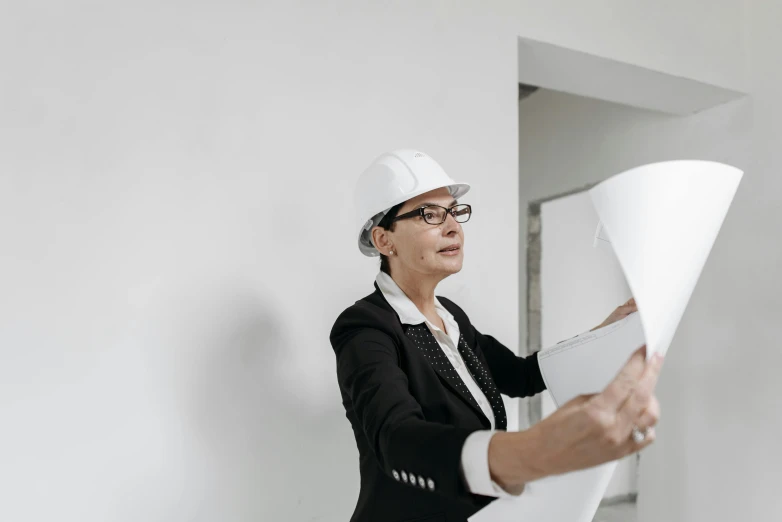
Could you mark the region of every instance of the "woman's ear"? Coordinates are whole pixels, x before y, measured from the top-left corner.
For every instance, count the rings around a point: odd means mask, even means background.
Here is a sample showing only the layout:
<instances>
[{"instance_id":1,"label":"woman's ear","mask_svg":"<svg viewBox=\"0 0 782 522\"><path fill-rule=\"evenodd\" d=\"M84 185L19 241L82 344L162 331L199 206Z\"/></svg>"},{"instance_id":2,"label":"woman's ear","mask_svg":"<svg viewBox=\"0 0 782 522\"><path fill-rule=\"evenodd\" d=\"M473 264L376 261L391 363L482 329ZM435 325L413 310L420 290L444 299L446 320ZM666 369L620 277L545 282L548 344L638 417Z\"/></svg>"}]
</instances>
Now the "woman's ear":
<instances>
[{"instance_id":1,"label":"woman's ear","mask_svg":"<svg viewBox=\"0 0 782 522\"><path fill-rule=\"evenodd\" d=\"M375 245L376 249L385 255L387 255L387 250L389 249L390 241L387 230L381 227L376 226L371 230L373 244Z\"/></svg>"}]
</instances>

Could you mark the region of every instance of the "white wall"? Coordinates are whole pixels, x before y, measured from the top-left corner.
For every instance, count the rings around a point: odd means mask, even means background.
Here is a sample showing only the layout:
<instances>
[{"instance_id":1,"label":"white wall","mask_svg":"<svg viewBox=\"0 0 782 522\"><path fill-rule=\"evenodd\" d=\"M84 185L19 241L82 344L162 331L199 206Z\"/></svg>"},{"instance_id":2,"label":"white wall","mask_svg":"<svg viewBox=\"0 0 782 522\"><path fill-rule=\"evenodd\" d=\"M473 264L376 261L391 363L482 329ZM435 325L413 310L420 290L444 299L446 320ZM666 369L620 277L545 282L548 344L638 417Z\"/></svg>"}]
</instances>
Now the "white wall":
<instances>
[{"instance_id":1,"label":"white wall","mask_svg":"<svg viewBox=\"0 0 782 522\"><path fill-rule=\"evenodd\" d=\"M540 274L541 324L541 346L545 348L589 330L600 324L615 308L629 299L631 294L619 262L610 246L594 247L594 236L599 220L588 192L580 192L545 202L540 205L540 237L541 251ZM604 495L608 500L637 493L636 455L626 457L619 462ZM546 391L541 396L542 416L546 417L555 411L556 406L550 393Z\"/></svg>"},{"instance_id":2,"label":"white wall","mask_svg":"<svg viewBox=\"0 0 782 522\"><path fill-rule=\"evenodd\" d=\"M476 215L468 227L466 269L441 289L467 309L476 325L515 348L519 342L516 78L516 36L525 35L729 85L744 79L740 9L730 1L709 2L708 23L698 25L704 0L683 8L672 0L633 10L616 0L586 10L581 2L498 2L455 6L453 2L260 2L18 3L6 6L0 21L2 80L0 84L0 288L0 415L2 419L0 520L152 520L346 520L357 497L357 454L338 396L328 332L337 312L370 291L376 263L357 254L349 193L360 170L376 155L389 148L414 145L432 154L456 177L471 181Z\"/></svg>"},{"instance_id":3,"label":"white wall","mask_svg":"<svg viewBox=\"0 0 782 522\"><path fill-rule=\"evenodd\" d=\"M695 79L744 92L747 84L746 35L744 24L745 2L734 0L660 0L653 2L629 2L621 0L602 0L598 2L586 2L575 0L522 0L514 3L518 6L517 30L520 36L549 43L683 77Z\"/></svg>"},{"instance_id":4,"label":"white wall","mask_svg":"<svg viewBox=\"0 0 782 522\"><path fill-rule=\"evenodd\" d=\"M778 124L782 111L778 100L782 79L774 52L780 40L771 20L780 20L780 7L760 2L750 3L752 73L750 91L753 97L687 118L675 118L549 92L540 92L519 104L521 200L534 200L603 179L627 168L649 162L679 158L713 159L735 165L747 171L673 342L657 391L664 410L656 444L645 453L641 467L639 521L774 520L782 518L782 504L777 489L782 480L782 453L778 447L782 432L779 398L782 390L777 374L782 364L782 352L779 348L780 280L777 267L782 266L782 212L778 203L782 182L778 175L782 161L776 147L781 137ZM521 258L522 274L527 269Z\"/></svg>"}]
</instances>

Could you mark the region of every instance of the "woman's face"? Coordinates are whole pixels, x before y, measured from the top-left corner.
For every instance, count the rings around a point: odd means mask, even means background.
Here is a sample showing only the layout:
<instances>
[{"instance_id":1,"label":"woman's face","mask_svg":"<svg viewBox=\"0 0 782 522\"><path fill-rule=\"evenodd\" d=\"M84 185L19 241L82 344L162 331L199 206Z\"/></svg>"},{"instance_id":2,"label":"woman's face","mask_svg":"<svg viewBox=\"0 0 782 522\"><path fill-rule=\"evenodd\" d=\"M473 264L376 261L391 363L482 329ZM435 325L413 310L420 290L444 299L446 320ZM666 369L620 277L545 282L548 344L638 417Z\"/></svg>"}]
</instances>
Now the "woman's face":
<instances>
[{"instance_id":1,"label":"woman's face","mask_svg":"<svg viewBox=\"0 0 782 522\"><path fill-rule=\"evenodd\" d=\"M379 229L381 238L375 237L376 244L383 254L388 255L390 250L395 251L390 260L392 264L392 273L400 268L405 271L427 276L436 275L444 277L458 272L462 269L464 239L462 226L448 213L445 222L439 225L428 224L421 216L400 220L395 223L394 231ZM447 188L441 188L426 193L407 201L400 209L397 215L401 215L421 207L431 204L449 208L457 204ZM457 246L455 251L446 252L442 250Z\"/></svg>"}]
</instances>

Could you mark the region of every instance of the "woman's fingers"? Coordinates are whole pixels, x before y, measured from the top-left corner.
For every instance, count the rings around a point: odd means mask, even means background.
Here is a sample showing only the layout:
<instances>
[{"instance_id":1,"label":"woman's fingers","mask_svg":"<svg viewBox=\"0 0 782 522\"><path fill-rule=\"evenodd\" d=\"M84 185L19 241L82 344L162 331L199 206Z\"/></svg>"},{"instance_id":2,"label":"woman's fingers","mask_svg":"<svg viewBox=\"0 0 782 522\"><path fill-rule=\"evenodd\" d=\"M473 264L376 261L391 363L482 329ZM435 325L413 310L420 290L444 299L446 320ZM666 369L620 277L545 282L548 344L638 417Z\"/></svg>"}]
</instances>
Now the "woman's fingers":
<instances>
[{"instance_id":1,"label":"woman's fingers","mask_svg":"<svg viewBox=\"0 0 782 522\"><path fill-rule=\"evenodd\" d=\"M625 427L637 426L643 428L654 425L659 414L659 405L654 397L654 390L656 386L662 364L662 358L656 353L644 366L643 372L623 404L619 407L618 416ZM645 413L649 418L653 417L652 422L640 422Z\"/></svg>"},{"instance_id":2,"label":"woman's fingers","mask_svg":"<svg viewBox=\"0 0 782 522\"><path fill-rule=\"evenodd\" d=\"M635 424L641 430L654 427L658 422L660 414L660 406L656 397L652 396L647 405L642 411Z\"/></svg>"},{"instance_id":3,"label":"woman's fingers","mask_svg":"<svg viewBox=\"0 0 782 522\"><path fill-rule=\"evenodd\" d=\"M548 457L549 467L546 474L555 474L582 469L620 458L643 449L654 442L656 435L654 429L660 415L660 406L654 394L662 363L662 357L653 357L647 363L645 346L636 350L616 376L602 392L594 395L582 395L566 403L553 414L539 423L532 429L543 434L533 440L545 440L547 450L552 454ZM643 440L637 435L633 436L634 428L638 428L644 435Z\"/></svg>"},{"instance_id":4,"label":"woman's fingers","mask_svg":"<svg viewBox=\"0 0 782 522\"><path fill-rule=\"evenodd\" d=\"M546 475L582 469L617 459L641 450L655 441L654 427L660 414L660 406L653 394L659 372L659 362L647 363L644 346L633 354L614 379L601 393L576 397L531 429L537 434L532 440L546 441L545 449L547 466ZM645 434L642 441L632 435L635 426Z\"/></svg>"},{"instance_id":5,"label":"woman's fingers","mask_svg":"<svg viewBox=\"0 0 782 522\"><path fill-rule=\"evenodd\" d=\"M594 403L603 413L604 418L613 420L604 426L610 440L617 444L618 455L623 456L645 446L632 440L632 431L635 426L642 430L654 426L659 418L659 404L653 394L661 366L661 359L654 357L647 363L646 358L646 346L636 351L605 390L593 398Z\"/></svg>"},{"instance_id":6,"label":"woman's fingers","mask_svg":"<svg viewBox=\"0 0 782 522\"><path fill-rule=\"evenodd\" d=\"M595 401L608 410L614 412L618 412L623 404L625 403L638 385L640 380L644 374L646 353L646 345L636 350L611 383L606 387L604 391L594 397Z\"/></svg>"},{"instance_id":7,"label":"woman's fingers","mask_svg":"<svg viewBox=\"0 0 782 522\"><path fill-rule=\"evenodd\" d=\"M601 324L589 330L592 331L605 327L618 321L637 311L637 307L634 298L631 298L630 300L616 308Z\"/></svg>"}]
</instances>

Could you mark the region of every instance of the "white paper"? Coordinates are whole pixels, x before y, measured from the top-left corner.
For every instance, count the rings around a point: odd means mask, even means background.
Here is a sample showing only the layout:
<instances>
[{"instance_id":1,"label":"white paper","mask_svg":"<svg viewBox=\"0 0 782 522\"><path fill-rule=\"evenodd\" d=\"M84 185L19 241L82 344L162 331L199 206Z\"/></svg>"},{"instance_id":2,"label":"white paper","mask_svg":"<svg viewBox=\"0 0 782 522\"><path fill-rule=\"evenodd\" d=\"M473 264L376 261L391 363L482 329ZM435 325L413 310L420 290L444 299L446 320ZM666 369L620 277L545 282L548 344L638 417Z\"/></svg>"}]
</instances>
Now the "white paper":
<instances>
[{"instance_id":1,"label":"white paper","mask_svg":"<svg viewBox=\"0 0 782 522\"><path fill-rule=\"evenodd\" d=\"M719 163L702 161L674 161L643 166L618 175L594 187L589 191L594 205L620 264L639 309L646 336L649 357L656 352L666 353L686 306L726 215L742 176L740 169Z\"/></svg>"},{"instance_id":2,"label":"white paper","mask_svg":"<svg viewBox=\"0 0 782 522\"><path fill-rule=\"evenodd\" d=\"M611 249L610 244L610 240L601 220L598 224L595 234L593 246L600 248L606 248Z\"/></svg>"},{"instance_id":3,"label":"white paper","mask_svg":"<svg viewBox=\"0 0 782 522\"><path fill-rule=\"evenodd\" d=\"M629 359L633 352L645 344L644 333L639 314L633 313L627 317L603 328L585 333L540 352L538 357L542 375L555 403L558 407L579 395L598 393L602 391Z\"/></svg>"},{"instance_id":4,"label":"white paper","mask_svg":"<svg viewBox=\"0 0 782 522\"><path fill-rule=\"evenodd\" d=\"M701 161L673 161L642 166L615 176L588 191L601 222L595 235L596 246L613 248L640 312L608 327L582 335L540 353L541 366L548 388L558 406L579 394L599 392L610 382L633 351L645 340L649 358L654 352L666 353L742 177L741 170L720 163ZM616 466L615 461L594 468L545 478L526 485L524 493L518 497L498 499L471 517L471 522L591 522Z\"/></svg>"}]
</instances>

